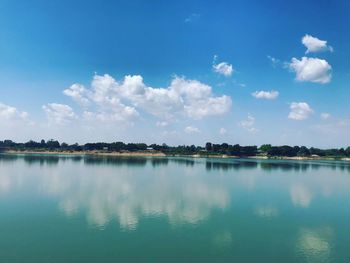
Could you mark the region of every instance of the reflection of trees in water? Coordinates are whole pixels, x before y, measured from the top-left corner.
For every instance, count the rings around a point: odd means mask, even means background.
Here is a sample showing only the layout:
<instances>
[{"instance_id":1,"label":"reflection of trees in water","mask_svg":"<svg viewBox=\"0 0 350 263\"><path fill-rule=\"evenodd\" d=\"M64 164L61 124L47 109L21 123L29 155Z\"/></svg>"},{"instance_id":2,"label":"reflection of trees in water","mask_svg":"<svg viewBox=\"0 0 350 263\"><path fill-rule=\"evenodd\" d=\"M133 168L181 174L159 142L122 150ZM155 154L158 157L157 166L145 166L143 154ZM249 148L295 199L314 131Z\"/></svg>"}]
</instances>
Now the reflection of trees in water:
<instances>
[{"instance_id":1,"label":"reflection of trees in water","mask_svg":"<svg viewBox=\"0 0 350 263\"><path fill-rule=\"evenodd\" d=\"M321 167L329 169L334 170L350 171L350 163L337 161L330 161L320 162L310 161L306 161L266 160L255 160L237 159L233 159L215 160L207 159L205 162L206 169L209 171L212 170L222 170L226 171L230 170L249 169L254 169L258 167L265 171L273 171L277 170L284 171L288 171L305 172L308 170L317 170L321 168Z\"/></svg>"},{"instance_id":2,"label":"reflection of trees in water","mask_svg":"<svg viewBox=\"0 0 350 263\"><path fill-rule=\"evenodd\" d=\"M28 155L22 154L24 155L18 154L20 155L12 154L0 154L0 161L4 161L5 162L10 161L14 161L23 160L26 164L31 165L35 164L46 165L57 165L60 160L63 161L67 160L67 158L71 159L69 158L71 157L67 157L52 155Z\"/></svg>"},{"instance_id":3,"label":"reflection of trees in water","mask_svg":"<svg viewBox=\"0 0 350 263\"><path fill-rule=\"evenodd\" d=\"M171 162L183 165L189 166L193 166L195 163L194 159L185 158L181 158L182 157L178 158L173 158L169 159L171 160Z\"/></svg>"},{"instance_id":4,"label":"reflection of trees in water","mask_svg":"<svg viewBox=\"0 0 350 263\"><path fill-rule=\"evenodd\" d=\"M158 158L153 158L151 159L151 163L153 167L163 166L167 166L169 161L169 159L168 158L164 158L160 157Z\"/></svg>"},{"instance_id":5,"label":"reflection of trees in water","mask_svg":"<svg viewBox=\"0 0 350 263\"><path fill-rule=\"evenodd\" d=\"M256 168L258 164L256 161L252 161L246 160L245 161L241 160L226 159L224 160L206 160L206 170L210 171L211 170L222 170L226 171L231 170L248 169L252 169Z\"/></svg>"},{"instance_id":6,"label":"reflection of trees in water","mask_svg":"<svg viewBox=\"0 0 350 263\"><path fill-rule=\"evenodd\" d=\"M269 171L276 170L287 171L291 171L291 170L304 172L308 170L317 170L321 168L325 168L333 170L337 170L348 171L350 172L350 163L348 163L344 161L326 161L322 162L318 161L319 162L311 161L300 161L272 160L264 160L259 162L260 164L260 168L263 170Z\"/></svg>"},{"instance_id":7,"label":"reflection of trees in water","mask_svg":"<svg viewBox=\"0 0 350 263\"><path fill-rule=\"evenodd\" d=\"M19 158L18 157L17 155L3 154L0 153L0 162L6 162L15 161Z\"/></svg>"},{"instance_id":8,"label":"reflection of trees in water","mask_svg":"<svg viewBox=\"0 0 350 263\"><path fill-rule=\"evenodd\" d=\"M71 160L74 162L79 162L83 160L84 158L84 156L82 155L78 155L74 156L71 156L70 159Z\"/></svg>"},{"instance_id":9,"label":"reflection of trees in water","mask_svg":"<svg viewBox=\"0 0 350 263\"><path fill-rule=\"evenodd\" d=\"M66 160L68 158L62 157L61 158L57 156L43 156L29 155L25 155L23 158L25 162L29 165L39 164L42 165L57 165L61 160L61 162Z\"/></svg>"},{"instance_id":10,"label":"reflection of trees in water","mask_svg":"<svg viewBox=\"0 0 350 263\"><path fill-rule=\"evenodd\" d=\"M83 158L84 164L89 165L106 165L104 164L120 166L123 165L144 166L146 165L148 159L147 158L139 157L129 157L99 156L87 156Z\"/></svg>"},{"instance_id":11,"label":"reflection of trees in water","mask_svg":"<svg viewBox=\"0 0 350 263\"><path fill-rule=\"evenodd\" d=\"M271 162L262 162L261 161L260 166L262 170L275 170L288 171L292 170L297 171L305 171L309 168L310 164L305 163L289 162L283 162L282 160L280 164L279 161L273 161Z\"/></svg>"},{"instance_id":12,"label":"reflection of trees in water","mask_svg":"<svg viewBox=\"0 0 350 263\"><path fill-rule=\"evenodd\" d=\"M198 159L179 157L131 157L109 156L77 155L52 155L0 154L0 162L7 162L22 159L29 165L36 164L45 165L56 165L61 161L63 162L69 160L75 162L83 162L88 165L102 165L106 164L111 165L128 165L145 166L149 161L153 167L166 166L170 163L174 163L182 165L191 166L204 164L207 171L208 170L224 170L222 171L245 169L254 169L258 167L266 171L278 170L283 171L299 171L304 172L308 170L317 170L323 167L333 170L350 171L350 162L344 161L309 161L287 160L268 160L246 159Z\"/></svg>"},{"instance_id":13,"label":"reflection of trees in water","mask_svg":"<svg viewBox=\"0 0 350 263\"><path fill-rule=\"evenodd\" d=\"M167 166L170 162L173 163L189 166L193 166L196 162L192 159L181 158L155 157L125 157L115 156L117 157L109 156L88 156L84 158L84 163L88 164L97 165L101 164L118 165L132 165L145 166L149 162L154 167L163 166Z\"/></svg>"}]
</instances>

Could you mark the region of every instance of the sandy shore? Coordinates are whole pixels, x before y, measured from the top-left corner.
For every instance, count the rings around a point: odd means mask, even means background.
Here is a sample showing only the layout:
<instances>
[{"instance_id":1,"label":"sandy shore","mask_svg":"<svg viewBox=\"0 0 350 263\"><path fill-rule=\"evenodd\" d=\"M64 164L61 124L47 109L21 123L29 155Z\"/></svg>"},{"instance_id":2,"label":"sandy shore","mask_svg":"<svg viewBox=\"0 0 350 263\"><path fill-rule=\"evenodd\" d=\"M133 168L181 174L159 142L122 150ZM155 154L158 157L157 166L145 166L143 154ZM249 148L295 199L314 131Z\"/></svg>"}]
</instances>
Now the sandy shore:
<instances>
[{"instance_id":1,"label":"sandy shore","mask_svg":"<svg viewBox=\"0 0 350 263\"><path fill-rule=\"evenodd\" d=\"M198 154L194 155L167 155L161 152L157 151L150 151L128 152L114 152L92 151L81 151L77 152L71 151L17 151L11 150L3 153L7 154L20 154L27 155L25 154L31 155L29 154L38 155L66 155L79 156L89 155L98 156L133 157L181 157L204 158L242 158L238 156L220 155L202 155ZM309 160L335 160L350 161L349 157L340 158L326 157L278 157L256 156L250 156L248 157L241 157L244 158L255 159L278 160L298 160L302 161Z\"/></svg>"}]
</instances>

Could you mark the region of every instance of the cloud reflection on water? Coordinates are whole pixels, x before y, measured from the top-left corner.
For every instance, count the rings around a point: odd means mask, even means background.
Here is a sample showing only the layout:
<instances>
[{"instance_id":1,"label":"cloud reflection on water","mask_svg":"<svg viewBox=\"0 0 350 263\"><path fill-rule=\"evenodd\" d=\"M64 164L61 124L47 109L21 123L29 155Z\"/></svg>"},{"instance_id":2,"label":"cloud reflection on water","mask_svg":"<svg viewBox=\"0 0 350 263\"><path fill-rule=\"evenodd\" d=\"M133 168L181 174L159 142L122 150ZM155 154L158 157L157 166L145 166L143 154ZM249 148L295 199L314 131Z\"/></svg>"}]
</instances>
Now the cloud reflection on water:
<instances>
[{"instance_id":1,"label":"cloud reflection on water","mask_svg":"<svg viewBox=\"0 0 350 263\"><path fill-rule=\"evenodd\" d=\"M186 224L196 224L208 218L214 210L227 210L233 200L241 200L242 205L251 205L255 215L264 218L274 218L282 214L285 203L278 203L272 194L277 193L281 196L286 195L295 207L307 208L321 195L327 198L331 197L332 193L350 187L350 181L344 172L350 171L348 163L314 162L266 161L227 159L155 158L112 158L52 156L48 157L38 156L12 156L0 155L0 193L5 194L18 188L34 185L40 194L57 198L60 209L69 217L83 213L91 225L104 227L111 221L117 220L122 228L131 230L137 228L141 219L163 216L173 225ZM247 202L249 196L255 196L258 204ZM316 169L317 177L311 175ZM337 177L329 176L329 171L333 176L338 172ZM260 194L261 190L269 194ZM24 166L25 171L19 165Z\"/></svg>"},{"instance_id":2,"label":"cloud reflection on water","mask_svg":"<svg viewBox=\"0 0 350 263\"><path fill-rule=\"evenodd\" d=\"M149 163L147 159L117 159L115 165L120 165L117 167L100 164L112 163L114 159L84 159L85 166L69 165L69 169L62 171L64 169L50 170L50 174L40 178L41 184L40 188L49 195L57 197L59 201L59 206L68 216L72 216L80 211L84 211L90 224L102 227L112 220L116 219L122 228L131 230L136 228L141 217L147 217L166 216L172 225L185 223L196 224L209 216L212 209L225 209L229 203L229 195L227 187L222 182L213 180L209 185L208 179L197 170L189 172L181 169L176 173L169 173L165 165L168 161L162 160L151 160ZM135 165L130 168L130 163L139 165L142 169L135 169ZM183 160L179 162L191 165L191 163Z\"/></svg>"},{"instance_id":3,"label":"cloud reflection on water","mask_svg":"<svg viewBox=\"0 0 350 263\"><path fill-rule=\"evenodd\" d=\"M302 261L303 262L331 262L330 257L331 256L333 231L330 227L322 227L317 229L309 228L302 228L299 232L299 234L296 246L297 254Z\"/></svg>"},{"instance_id":4,"label":"cloud reflection on water","mask_svg":"<svg viewBox=\"0 0 350 263\"><path fill-rule=\"evenodd\" d=\"M292 201L295 206L306 208L310 205L312 198L312 194L309 188L308 189L305 185L299 184L294 184L296 185L292 185L290 191Z\"/></svg>"},{"instance_id":5,"label":"cloud reflection on water","mask_svg":"<svg viewBox=\"0 0 350 263\"><path fill-rule=\"evenodd\" d=\"M270 219L278 216L279 212L277 208L273 206L269 205L265 205L267 206L258 206L254 209L254 213L258 216L262 218L265 218Z\"/></svg>"}]
</instances>

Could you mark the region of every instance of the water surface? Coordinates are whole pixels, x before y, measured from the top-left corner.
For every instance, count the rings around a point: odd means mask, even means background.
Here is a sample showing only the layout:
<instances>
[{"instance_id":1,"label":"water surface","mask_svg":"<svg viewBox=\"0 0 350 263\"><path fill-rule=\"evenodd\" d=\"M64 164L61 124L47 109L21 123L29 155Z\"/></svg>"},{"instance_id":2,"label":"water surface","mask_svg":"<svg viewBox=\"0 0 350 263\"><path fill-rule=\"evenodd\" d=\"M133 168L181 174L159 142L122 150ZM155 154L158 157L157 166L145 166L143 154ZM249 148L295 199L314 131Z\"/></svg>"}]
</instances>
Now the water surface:
<instances>
[{"instance_id":1,"label":"water surface","mask_svg":"<svg viewBox=\"0 0 350 263\"><path fill-rule=\"evenodd\" d=\"M0 262L301 262L350 262L350 163L338 161L279 161L239 159L141 158L122 158L50 156L31 156L0 155Z\"/></svg>"}]
</instances>

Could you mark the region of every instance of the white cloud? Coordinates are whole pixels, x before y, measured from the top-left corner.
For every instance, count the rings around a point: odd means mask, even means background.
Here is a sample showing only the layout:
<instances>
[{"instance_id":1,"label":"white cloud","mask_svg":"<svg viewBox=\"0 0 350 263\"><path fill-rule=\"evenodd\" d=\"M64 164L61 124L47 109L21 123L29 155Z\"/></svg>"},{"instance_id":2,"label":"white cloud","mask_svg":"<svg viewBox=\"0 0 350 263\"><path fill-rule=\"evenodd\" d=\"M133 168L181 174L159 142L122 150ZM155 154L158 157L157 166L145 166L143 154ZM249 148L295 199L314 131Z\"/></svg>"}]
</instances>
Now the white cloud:
<instances>
[{"instance_id":1,"label":"white cloud","mask_svg":"<svg viewBox=\"0 0 350 263\"><path fill-rule=\"evenodd\" d=\"M70 106L62 104L54 103L50 103L42 107L46 114L49 122L49 124L65 125L71 123L72 121L77 119L77 117L73 110Z\"/></svg>"},{"instance_id":2,"label":"white cloud","mask_svg":"<svg viewBox=\"0 0 350 263\"><path fill-rule=\"evenodd\" d=\"M275 99L279 96L279 92L277 91L272 90L270 91L254 91L256 92L252 93L252 96L258 99Z\"/></svg>"},{"instance_id":3,"label":"white cloud","mask_svg":"<svg viewBox=\"0 0 350 263\"><path fill-rule=\"evenodd\" d=\"M245 129L249 132L253 133L258 131L255 127L255 118L249 114L246 120L241 121L239 124L239 126Z\"/></svg>"},{"instance_id":4,"label":"white cloud","mask_svg":"<svg viewBox=\"0 0 350 263\"><path fill-rule=\"evenodd\" d=\"M329 113L321 113L320 117L322 118L320 119L327 120L330 118L331 118L331 114Z\"/></svg>"},{"instance_id":5,"label":"white cloud","mask_svg":"<svg viewBox=\"0 0 350 263\"><path fill-rule=\"evenodd\" d=\"M214 62L213 66L213 71L217 73L225 76L228 77L232 75L234 70L232 65L226 62L223 62L216 64ZM214 57L214 61L216 60L216 57Z\"/></svg>"},{"instance_id":6,"label":"white cloud","mask_svg":"<svg viewBox=\"0 0 350 263\"><path fill-rule=\"evenodd\" d=\"M187 126L184 130L186 133L191 134L196 133L200 133L200 130L196 127L191 126Z\"/></svg>"},{"instance_id":7,"label":"white cloud","mask_svg":"<svg viewBox=\"0 0 350 263\"><path fill-rule=\"evenodd\" d=\"M88 111L84 111L83 116L84 120L94 122L94 121L98 121L106 123L117 122L125 122L137 116L138 116L138 114L135 110L134 108L126 106L120 106L113 108L113 111L108 111L110 112L104 111L94 112ZM124 123L127 124L129 123Z\"/></svg>"},{"instance_id":8,"label":"white cloud","mask_svg":"<svg viewBox=\"0 0 350 263\"><path fill-rule=\"evenodd\" d=\"M289 119L298 120L304 120L308 118L313 112L312 108L306 103L304 102L292 102L290 105L290 110L291 110L288 116Z\"/></svg>"},{"instance_id":9,"label":"white cloud","mask_svg":"<svg viewBox=\"0 0 350 263\"><path fill-rule=\"evenodd\" d=\"M302 39L302 43L307 49L305 53L318 52L325 51L329 50L329 51L333 52L333 48L332 47L327 45L327 41L318 39L317 37L314 37L310 35L306 34Z\"/></svg>"},{"instance_id":10,"label":"white cloud","mask_svg":"<svg viewBox=\"0 0 350 263\"><path fill-rule=\"evenodd\" d=\"M219 133L221 135L225 135L227 132L228 131L224 128L220 128Z\"/></svg>"},{"instance_id":11,"label":"white cloud","mask_svg":"<svg viewBox=\"0 0 350 263\"><path fill-rule=\"evenodd\" d=\"M26 112L17 110L17 108L1 103L0 104L0 120L26 120L28 117L28 113Z\"/></svg>"},{"instance_id":12,"label":"white cloud","mask_svg":"<svg viewBox=\"0 0 350 263\"><path fill-rule=\"evenodd\" d=\"M217 97L210 97L198 100L195 100L190 103L191 104L185 105L185 111L190 118L197 119L201 119L208 116L221 115L229 111L230 108L232 103L230 98L231 97L223 95L225 96Z\"/></svg>"},{"instance_id":13,"label":"white cloud","mask_svg":"<svg viewBox=\"0 0 350 263\"><path fill-rule=\"evenodd\" d=\"M124 104L118 94L120 91L120 86L113 77L107 74L103 75L104 76L95 75L92 81L90 89L86 89L82 84L74 84L63 92L66 95L71 97L80 104L86 106L90 106L90 108L86 109L83 114L83 120L94 123L96 121L105 123L122 122L126 125L131 123L131 120L140 115L135 108ZM131 89L130 89L130 92L137 92Z\"/></svg>"},{"instance_id":14,"label":"white cloud","mask_svg":"<svg viewBox=\"0 0 350 263\"><path fill-rule=\"evenodd\" d=\"M331 80L331 72L332 68L325 59L302 57L301 61L295 58L292 58L291 63L287 63L289 69L296 73L296 80L303 82L311 82L323 84L329 83Z\"/></svg>"},{"instance_id":15,"label":"white cloud","mask_svg":"<svg viewBox=\"0 0 350 263\"><path fill-rule=\"evenodd\" d=\"M13 106L7 105L0 102L0 138L5 139L9 139L17 141L22 141L30 139L37 135L40 131L33 129L35 123L31 119L28 113L20 110Z\"/></svg>"},{"instance_id":16,"label":"white cloud","mask_svg":"<svg viewBox=\"0 0 350 263\"><path fill-rule=\"evenodd\" d=\"M84 106L90 105L89 104L90 102L88 98L87 97L86 99L87 91L83 85L79 84L73 84L71 87L63 91L63 94L70 97L77 102Z\"/></svg>"},{"instance_id":17,"label":"white cloud","mask_svg":"<svg viewBox=\"0 0 350 263\"><path fill-rule=\"evenodd\" d=\"M137 75L129 76L125 76L122 82L118 82L110 76L106 74L102 76L94 75L90 90L80 86L77 88L71 87L63 92L76 100L82 100L92 102L96 112L89 110L85 115L89 117L94 116L101 116L97 119L107 118L109 120L121 120L126 121L139 115L138 109L144 111L150 114L167 121L172 120L176 117L184 116L194 119L200 119L205 117L224 114L230 110L232 102L229 96L223 95L218 97L213 95L211 87L196 80L189 80L182 77L175 77L171 82L170 86L166 88L152 88L144 84L142 76Z\"/></svg>"}]
</instances>

